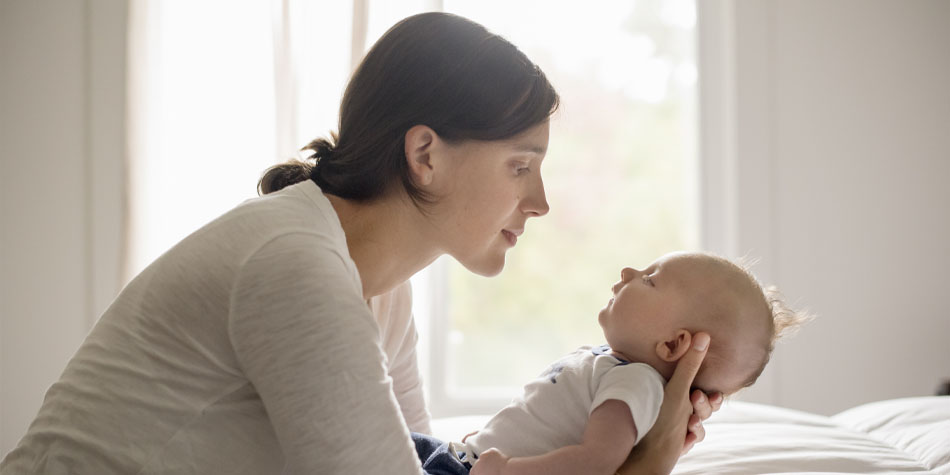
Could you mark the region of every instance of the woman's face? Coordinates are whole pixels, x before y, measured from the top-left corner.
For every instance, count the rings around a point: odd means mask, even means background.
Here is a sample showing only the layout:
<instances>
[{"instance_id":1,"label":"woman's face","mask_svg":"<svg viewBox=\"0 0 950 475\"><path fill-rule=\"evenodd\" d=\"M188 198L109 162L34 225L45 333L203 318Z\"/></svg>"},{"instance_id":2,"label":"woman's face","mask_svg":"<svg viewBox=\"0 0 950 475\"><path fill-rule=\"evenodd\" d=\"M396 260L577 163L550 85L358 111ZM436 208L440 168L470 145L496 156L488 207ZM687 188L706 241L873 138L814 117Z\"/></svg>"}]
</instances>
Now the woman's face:
<instances>
[{"instance_id":1,"label":"woman's face","mask_svg":"<svg viewBox=\"0 0 950 475\"><path fill-rule=\"evenodd\" d=\"M514 246L524 230L528 218L546 214L549 208L546 199L540 169L548 145L549 125L546 121L512 138L498 141L467 141L445 147L447 170L441 175L437 190L437 201L432 214L444 252L451 255L469 270L478 274L488 276L496 275L504 268L506 251Z\"/></svg>"}]
</instances>

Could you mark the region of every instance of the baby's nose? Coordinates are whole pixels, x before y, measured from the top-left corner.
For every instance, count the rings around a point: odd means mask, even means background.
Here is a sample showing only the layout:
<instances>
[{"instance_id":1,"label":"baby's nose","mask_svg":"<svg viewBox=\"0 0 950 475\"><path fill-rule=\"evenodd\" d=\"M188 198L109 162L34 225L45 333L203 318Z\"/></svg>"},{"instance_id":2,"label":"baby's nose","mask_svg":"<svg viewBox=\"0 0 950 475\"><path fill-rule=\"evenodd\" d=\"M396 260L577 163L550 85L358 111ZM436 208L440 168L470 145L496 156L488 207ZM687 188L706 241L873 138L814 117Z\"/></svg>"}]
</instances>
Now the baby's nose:
<instances>
[{"instance_id":1,"label":"baby's nose","mask_svg":"<svg viewBox=\"0 0 950 475\"><path fill-rule=\"evenodd\" d=\"M621 272L621 280L612 286L612 292L615 294L619 292L620 290L626 283L631 281L636 274L636 270L629 267L624 267Z\"/></svg>"},{"instance_id":2,"label":"baby's nose","mask_svg":"<svg viewBox=\"0 0 950 475\"><path fill-rule=\"evenodd\" d=\"M621 272L621 282L629 282L635 278L639 271L633 268L629 267L624 267Z\"/></svg>"}]
</instances>

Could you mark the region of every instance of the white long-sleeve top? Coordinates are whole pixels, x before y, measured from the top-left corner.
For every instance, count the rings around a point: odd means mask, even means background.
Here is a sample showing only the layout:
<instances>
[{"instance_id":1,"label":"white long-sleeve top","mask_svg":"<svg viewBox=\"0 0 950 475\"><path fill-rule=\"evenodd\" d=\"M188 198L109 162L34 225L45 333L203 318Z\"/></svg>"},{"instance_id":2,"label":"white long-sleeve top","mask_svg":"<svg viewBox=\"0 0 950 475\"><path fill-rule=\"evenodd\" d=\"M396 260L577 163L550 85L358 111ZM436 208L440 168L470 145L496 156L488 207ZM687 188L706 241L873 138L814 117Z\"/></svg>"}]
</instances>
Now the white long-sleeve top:
<instances>
[{"instance_id":1,"label":"white long-sleeve top","mask_svg":"<svg viewBox=\"0 0 950 475\"><path fill-rule=\"evenodd\" d=\"M415 331L409 311L410 292L406 285L372 301L376 319L362 295L358 271L348 252L344 233L331 204L310 180L246 202L185 238L136 277L103 315L47 395L36 418L19 444L0 464L1 475L34 474L254 474L421 473L406 422L415 430L429 431L415 359Z\"/></svg>"}]
</instances>

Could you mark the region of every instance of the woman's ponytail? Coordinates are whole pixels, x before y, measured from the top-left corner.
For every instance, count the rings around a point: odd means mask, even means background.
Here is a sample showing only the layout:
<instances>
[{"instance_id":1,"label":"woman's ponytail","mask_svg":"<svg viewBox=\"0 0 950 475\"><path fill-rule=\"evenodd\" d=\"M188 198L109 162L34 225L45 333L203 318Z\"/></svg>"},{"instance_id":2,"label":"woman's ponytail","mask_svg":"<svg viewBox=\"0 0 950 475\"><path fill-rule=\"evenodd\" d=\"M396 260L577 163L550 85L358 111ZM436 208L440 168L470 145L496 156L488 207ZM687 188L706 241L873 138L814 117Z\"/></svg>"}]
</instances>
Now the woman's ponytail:
<instances>
[{"instance_id":1,"label":"woman's ponytail","mask_svg":"<svg viewBox=\"0 0 950 475\"><path fill-rule=\"evenodd\" d=\"M299 160L290 160L290 161L272 166L266 170L258 183L258 191L259 195L263 195L278 191L287 186L295 184L303 181L309 179L313 165Z\"/></svg>"},{"instance_id":2,"label":"woman's ponytail","mask_svg":"<svg viewBox=\"0 0 950 475\"><path fill-rule=\"evenodd\" d=\"M310 150L314 152L307 161L303 161L294 159L268 168L263 174L258 183L258 192L260 196L278 191L286 187L312 178L314 169L321 159L328 158L334 149L330 142L325 139L316 139L301 150Z\"/></svg>"}]
</instances>

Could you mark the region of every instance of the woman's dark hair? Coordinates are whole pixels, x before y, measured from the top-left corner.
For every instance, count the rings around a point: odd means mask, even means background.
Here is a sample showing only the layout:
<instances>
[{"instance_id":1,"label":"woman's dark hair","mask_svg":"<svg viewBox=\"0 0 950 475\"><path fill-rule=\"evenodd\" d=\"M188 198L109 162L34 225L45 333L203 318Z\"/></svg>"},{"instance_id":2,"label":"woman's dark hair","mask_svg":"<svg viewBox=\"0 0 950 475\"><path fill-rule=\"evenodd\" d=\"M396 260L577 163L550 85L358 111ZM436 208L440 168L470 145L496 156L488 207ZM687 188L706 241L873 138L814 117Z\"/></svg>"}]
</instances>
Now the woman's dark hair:
<instances>
[{"instance_id":1,"label":"woman's dark hair","mask_svg":"<svg viewBox=\"0 0 950 475\"><path fill-rule=\"evenodd\" d=\"M265 172L258 185L259 193L266 194L310 178L325 192L348 199L366 201L379 197L398 179L416 204L432 201L412 183L404 153L406 132L415 125L427 125L445 141L479 140L488 141L510 138L548 119L558 107L560 98L541 70L510 42L470 20L449 13L424 13L403 19L381 37L367 54L351 78L341 102L338 134L314 140L303 149L312 151L311 162L292 161L274 166Z\"/></svg>"}]
</instances>

